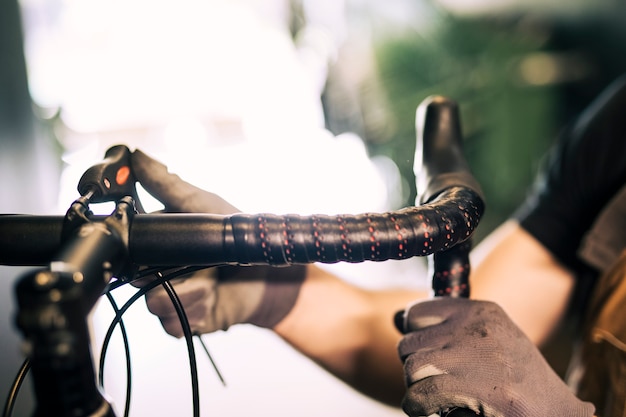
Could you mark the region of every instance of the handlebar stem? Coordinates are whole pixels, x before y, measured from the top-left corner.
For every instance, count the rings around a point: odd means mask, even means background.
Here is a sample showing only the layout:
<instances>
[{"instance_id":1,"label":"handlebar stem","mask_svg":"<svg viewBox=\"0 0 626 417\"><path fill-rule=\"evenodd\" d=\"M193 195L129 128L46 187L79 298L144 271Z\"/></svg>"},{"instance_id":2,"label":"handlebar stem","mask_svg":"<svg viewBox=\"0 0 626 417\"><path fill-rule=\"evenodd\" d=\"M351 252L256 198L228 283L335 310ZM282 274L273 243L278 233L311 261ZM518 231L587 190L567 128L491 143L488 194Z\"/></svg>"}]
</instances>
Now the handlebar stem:
<instances>
[{"instance_id":1,"label":"handlebar stem","mask_svg":"<svg viewBox=\"0 0 626 417\"><path fill-rule=\"evenodd\" d=\"M127 267L129 226L133 211L132 199L121 199L113 213L101 222L91 222L86 214L87 207L77 202L75 209L68 211L65 224L82 223L78 228L65 228L66 236L61 249L49 264L49 268L30 272L19 280L16 289L18 305L17 325L24 335L27 352L31 359L34 388L38 402L34 417L114 416L113 411L104 398L96 384L87 319L89 313L113 276L121 276ZM79 214L75 219L72 214Z\"/></svg>"}]
</instances>

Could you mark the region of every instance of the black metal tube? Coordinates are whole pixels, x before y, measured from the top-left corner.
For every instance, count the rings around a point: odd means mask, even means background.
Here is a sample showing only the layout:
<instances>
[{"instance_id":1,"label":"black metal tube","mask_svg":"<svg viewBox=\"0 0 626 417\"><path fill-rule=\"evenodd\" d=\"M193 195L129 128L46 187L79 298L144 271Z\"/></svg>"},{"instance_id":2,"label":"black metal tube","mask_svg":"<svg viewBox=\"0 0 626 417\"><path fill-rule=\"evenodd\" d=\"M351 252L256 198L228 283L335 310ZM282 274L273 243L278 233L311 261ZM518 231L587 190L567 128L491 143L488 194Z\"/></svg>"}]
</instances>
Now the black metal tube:
<instances>
[{"instance_id":1,"label":"black metal tube","mask_svg":"<svg viewBox=\"0 0 626 417\"><path fill-rule=\"evenodd\" d=\"M77 230L64 233L66 237L58 251L50 260L47 269L28 273L17 282L16 293L19 307L17 323L24 336L32 366L33 383L37 400L36 417L112 416L113 412L97 387L87 322L88 315L113 276L126 265L130 206L127 202L120 202L114 213L101 222L90 222L80 225Z\"/></svg>"},{"instance_id":2,"label":"black metal tube","mask_svg":"<svg viewBox=\"0 0 626 417\"><path fill-rule=\"evenodd\" d=\"M131 261L136 264L165 266L182 265L243 264L280 266L293 264L377 261L424 256L449 248L469 238L480 219L483 209L482 202L473 191L453 187L427 205L387 213L331 216L325 215L309 216L260 214L256 215L237 214L229 216L202 214L155 214L135 215L131 223L129 237L129 249ZM0 216L0 265L43 265L50 261L50 254L59 250L63 218L59 217L19 216ZM84 246L86 252L91 246Z\"/></svg>"}]
</instances>

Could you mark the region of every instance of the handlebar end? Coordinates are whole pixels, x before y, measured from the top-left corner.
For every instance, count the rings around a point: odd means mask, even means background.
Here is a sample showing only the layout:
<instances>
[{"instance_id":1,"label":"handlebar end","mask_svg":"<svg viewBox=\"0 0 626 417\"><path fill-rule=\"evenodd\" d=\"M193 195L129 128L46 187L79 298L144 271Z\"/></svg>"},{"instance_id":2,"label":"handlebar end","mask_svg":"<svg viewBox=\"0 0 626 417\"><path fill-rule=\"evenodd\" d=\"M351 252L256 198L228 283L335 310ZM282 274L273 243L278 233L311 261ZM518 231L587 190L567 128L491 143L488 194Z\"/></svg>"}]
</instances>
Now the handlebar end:
<instances>
[{"instance_id":1,"label":"handlebar end","mask_svg":"<svg viewBox=\"0 0 626 417\"><path fill-rule=\"evenodd\" d=\"M463 152L463 138L460 119L459 107L456 101L443 96L434 95L428 97L421 102L416 111L416 146L414 162L414 171L416 178L417 194L417 204L423 204L430 201L445 189L456 186L468 188L475 192L482 198L483 194L480 186L471 173Z\"/></svg>"}]
</instances>

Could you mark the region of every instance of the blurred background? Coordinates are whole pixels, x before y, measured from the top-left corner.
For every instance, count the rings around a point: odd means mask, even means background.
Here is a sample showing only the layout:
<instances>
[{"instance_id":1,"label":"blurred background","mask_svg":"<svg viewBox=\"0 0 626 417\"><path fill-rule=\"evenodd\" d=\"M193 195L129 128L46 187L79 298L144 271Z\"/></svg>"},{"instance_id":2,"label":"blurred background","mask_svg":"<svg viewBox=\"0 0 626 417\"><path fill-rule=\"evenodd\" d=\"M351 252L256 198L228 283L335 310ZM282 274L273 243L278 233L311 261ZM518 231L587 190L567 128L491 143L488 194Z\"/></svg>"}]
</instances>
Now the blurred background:
<instances>
[{"instance_id":1,"label":"blurred background","mask_svg":"<svg viewBox=\"0 0 626 417\"><path fill-rule=\"evenodd\" d=\"M160 159L187 180L221 195L244 211L286 213L354 213L391 210L415 203L413 167L415 108L429 94L442 94L459 101L467 157L487 199L487 212L475 236L476 243L508 216L523 198L544 152L562 127L626 67L626 8L620 0L385 0L230 0L194 1L0 0L0 213L63 214L75 198L77 181L86 168L100 160L109 146L120 143L138 147ZM204 337L227 383L223 387L205 356L200 356L202 415L239 416L254 415L324 415L399 416L403 413L358 395L296 353L270 333L246 325ZM192 415L184 344L164 334L140 301L127 317L134 367L133 415ZM345 279L370 288L430 286L422 258L403 262L331 266ZM14 328L13 286L22 269L0 266L0 345L4 353L0 362L0 393L6 393L21 362L20 340ZM125 386L121 345L108 353L105 387L116 403L122 403ZM28 416L33 408L28 383L21 392L14 416ZM107 327L110 307L99 306L93 317L96 340ZM145 196L148 208L160 208Z\"/></svg>"}]
</instances>

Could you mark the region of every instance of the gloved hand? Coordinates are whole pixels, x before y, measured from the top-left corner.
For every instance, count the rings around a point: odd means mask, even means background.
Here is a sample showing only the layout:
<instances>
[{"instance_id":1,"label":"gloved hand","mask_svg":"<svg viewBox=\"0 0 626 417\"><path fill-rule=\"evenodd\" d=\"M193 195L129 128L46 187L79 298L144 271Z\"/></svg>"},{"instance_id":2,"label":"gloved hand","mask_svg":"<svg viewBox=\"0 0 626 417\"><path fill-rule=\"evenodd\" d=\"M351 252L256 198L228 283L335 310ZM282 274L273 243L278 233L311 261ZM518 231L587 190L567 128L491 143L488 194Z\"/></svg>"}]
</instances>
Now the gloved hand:
<instances>
[{"instance_id":1,"label":"gloved hand","mask_svg":"<svg viewBox=\"0 0 626 417\"><path fill-rule=\"evenodd\" d=\"M576 398L566 385L550 367L539 351L498 305L488 302L457 298L443 297L411 305L404 313L403 324L405 335L397 348L403 364L408 389L402 404L404 410L410 417L425 416L456 407L470 409L487 417L549 417L554 416L593 417L594 406Z\"/></svg>"},{"instance_id":2,"label":"gloved hand","mask_svg":"<svg viewBox=\"0 0 626 417\"><path fill-rule=\"evenodd\" d=\"M248 323L271 329L287 315L295 303L307 269L300 265L287 267L255 266L227 266L201 270L181 280L172 281L185 310L192 331L196 333L205 333L226 329L235 324ZM177 175L169 173L167 167L139 150L132 152L131 162L132 170L135 177L146 190L163 204L166 212L186 212L224 214L230 214L240 211L217 195L203 190L184 181ZM182 337L183 333L178 317L165 290L161 287L157 287L146 294L146 301L149 311L158 316L165 330L173 336Z\"/></svg>"}]
</instances>

